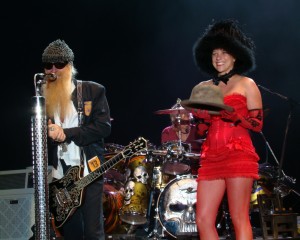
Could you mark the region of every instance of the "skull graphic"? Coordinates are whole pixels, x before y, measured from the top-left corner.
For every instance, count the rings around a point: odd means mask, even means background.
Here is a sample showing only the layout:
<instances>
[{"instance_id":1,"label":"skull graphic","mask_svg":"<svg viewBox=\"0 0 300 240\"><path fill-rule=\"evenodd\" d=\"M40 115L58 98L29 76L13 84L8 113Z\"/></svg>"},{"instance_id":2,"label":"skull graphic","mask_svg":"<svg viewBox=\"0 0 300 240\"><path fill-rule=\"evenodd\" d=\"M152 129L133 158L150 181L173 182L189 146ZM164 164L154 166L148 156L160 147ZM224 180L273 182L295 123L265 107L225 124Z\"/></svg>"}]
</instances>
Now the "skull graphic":
<instances>
[{"instance_id":1,"label":"skull graphic","mask_svg":"<svg viewBox=\"0 0 300 240\"><path fill-rule=\"evenodd\" d=\"M136 182L140 182L144 184L147 184L147 179L148 181L149 176L145 167L143 166L140 166L136 167L133 174L135 179L138 181Z\"/></svg>"},{"instance_id":2,"label":"skull graphic","mask_svg":"<svg viewBox=\"0 0 300 240\"><path fill-rule=\"evenodd\" d=\"M197 228L195 220L196 193L197 185L196 180L188 177L189 178L176 179L172 182L165 189L164 198L161 203L163 206L162 212L163 212L164 223L167 229L171 226L170 228L173 234L176 234L180 232L197 232Z\"/></svg>"},{"instance_id":3,"label":"skull graphic","mask_svg":"<svg viewBox=\"0 0 300 240\"><path fill-rule=\"evenodd\" d=\"M134 194L134 190L135 184L133 181L128 181L125 186L124 195L124 204L126 205L130 204L131 200L131 198Z\"/></svg>"}]
</instances>

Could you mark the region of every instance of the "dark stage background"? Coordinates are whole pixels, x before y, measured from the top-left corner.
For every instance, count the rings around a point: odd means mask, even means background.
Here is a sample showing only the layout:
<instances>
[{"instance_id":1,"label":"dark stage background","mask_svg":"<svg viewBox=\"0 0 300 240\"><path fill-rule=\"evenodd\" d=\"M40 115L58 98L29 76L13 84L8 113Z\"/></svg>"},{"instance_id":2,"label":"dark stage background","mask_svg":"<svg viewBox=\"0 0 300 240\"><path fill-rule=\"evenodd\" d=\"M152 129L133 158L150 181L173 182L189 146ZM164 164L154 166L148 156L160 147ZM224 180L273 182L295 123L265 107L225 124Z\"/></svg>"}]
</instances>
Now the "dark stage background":
<instances>
[{"instance_id":1,"label":"dark stage background","mask_svg":"<svg viewBox=\"0 0 300 240\"><path fill-rule=\"evenodd\" d=\"M111 136L105 142L126 145L139 136L143 136L156 146L160 146L160 132L169 122L169 116L153 114L158 110L169 108L175 103L177 98L185 99L189 97L192 87L199 82L208 79L195 66L192 55L192 46L212 19L237 18L256 43L257 69L249 75L260 85L275 93L261 89L265 108L267 111L263 133L276 157L274 158L260 134L253 134L253 140L261 157L260 164L267 162L276 166L281 163L285 174L297 180L291 188L297 192L291 192L288 197L293 198L292 206L299 209L300 199L296 193L300 191L299 176L299 145L300 99L299 93L300 19L300 1L296 0L277 1L271 0L234 1L213 0L209 1L193 0L91 0L53 1L35 0L33 1L10 1L1 10L1 88L2 116L1 121L2 153L1 170L22 169L32 165L31 138L31 98L35 95L33 80L34 74L41 72L41 55L45 47L51 42L59 38L64 39L75 53L75 65L79 72L79 79L97 81L105 86L113 120ZM286 138L286 149L282 151L289 113L291 118Z\"/></svg>"}]
</instances>

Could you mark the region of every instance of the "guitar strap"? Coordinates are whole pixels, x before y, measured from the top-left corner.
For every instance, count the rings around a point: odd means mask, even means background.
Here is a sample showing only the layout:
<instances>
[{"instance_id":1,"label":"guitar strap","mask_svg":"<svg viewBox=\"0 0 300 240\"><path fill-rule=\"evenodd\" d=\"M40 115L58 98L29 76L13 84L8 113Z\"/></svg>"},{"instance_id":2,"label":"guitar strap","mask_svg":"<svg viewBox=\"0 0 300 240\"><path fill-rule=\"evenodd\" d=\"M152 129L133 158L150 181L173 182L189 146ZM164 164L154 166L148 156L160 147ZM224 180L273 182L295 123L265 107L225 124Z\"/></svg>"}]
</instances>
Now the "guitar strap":
<instances>
[{"instance_id":1,"label":"guitar strap","mask_svg":"<svg viewBox=\"0 0 300 240\"><path fill-rule=\"evenodd\" d=\"M80 127L82 125L83 121L83 110L82 93L82 80L77 80L77 94L78 108L77 113L78 111L78 126ZM84 161L84 154L83 147L80 147L80 161L81 169L82 171L80 172L81 176L82 177L83 177Z\"/></svg>"}]
</instances>

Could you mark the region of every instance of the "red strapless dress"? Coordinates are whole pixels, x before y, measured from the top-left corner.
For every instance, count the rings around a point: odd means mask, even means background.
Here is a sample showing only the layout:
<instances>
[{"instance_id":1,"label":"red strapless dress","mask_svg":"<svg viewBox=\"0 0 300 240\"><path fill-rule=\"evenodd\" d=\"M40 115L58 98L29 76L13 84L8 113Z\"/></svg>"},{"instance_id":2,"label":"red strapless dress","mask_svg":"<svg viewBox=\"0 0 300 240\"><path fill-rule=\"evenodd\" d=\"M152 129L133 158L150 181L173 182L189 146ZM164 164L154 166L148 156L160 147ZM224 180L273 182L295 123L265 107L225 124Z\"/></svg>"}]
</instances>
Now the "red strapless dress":
<instances>
[{"instance_id":1,"label":"red strapless dress","mask_svg":"<svg viewBox=\"0 0 300 240\"><path fill-rule=\"evenodd\" d=\"M201 154L200 167L198 170L198 180L211 179L218 179L236 177L248 177L257 179L259 178L258 171L258 165L259 157L254 148L251 138L249 130L238 125L236 126L231 122L226 122L216 115L211 118L211 124L205 141L202 145ZM245 96L238 94L233 94L224 97L224 103L235 108L236 111L243 116L247 116L248 112Z\"/></svg>"}]
</instances>

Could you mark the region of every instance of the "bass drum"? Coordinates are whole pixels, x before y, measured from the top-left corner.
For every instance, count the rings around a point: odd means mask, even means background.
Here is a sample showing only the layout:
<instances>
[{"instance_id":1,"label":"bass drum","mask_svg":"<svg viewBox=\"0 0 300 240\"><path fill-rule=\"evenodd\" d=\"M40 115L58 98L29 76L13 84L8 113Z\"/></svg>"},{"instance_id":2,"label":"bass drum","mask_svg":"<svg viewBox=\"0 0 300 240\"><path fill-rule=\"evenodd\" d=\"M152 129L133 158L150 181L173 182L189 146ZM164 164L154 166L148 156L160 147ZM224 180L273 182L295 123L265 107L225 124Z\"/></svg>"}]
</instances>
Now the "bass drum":
<instances>
[{"instance_id":1,"label":"bass drum","mask_svg":"<svg viewBox=\"0 0 300 240\"><path fill-rule=\"evenodd\" d=\"M197 232L196 220L196 198L197 188L196 175L180 175L182 176L177 176L177 178L170 181L159 195L157 203L157 207L159 215L159 219L160 223L164 229L166 229L167 233L174 238L178 238L176 236L190 235Z\"/></svg>"}]
</instances>

